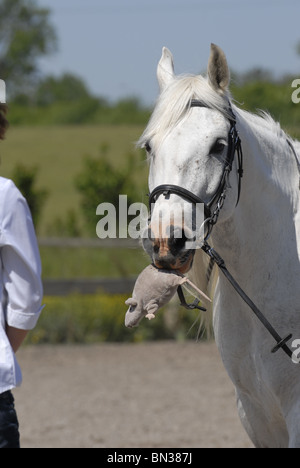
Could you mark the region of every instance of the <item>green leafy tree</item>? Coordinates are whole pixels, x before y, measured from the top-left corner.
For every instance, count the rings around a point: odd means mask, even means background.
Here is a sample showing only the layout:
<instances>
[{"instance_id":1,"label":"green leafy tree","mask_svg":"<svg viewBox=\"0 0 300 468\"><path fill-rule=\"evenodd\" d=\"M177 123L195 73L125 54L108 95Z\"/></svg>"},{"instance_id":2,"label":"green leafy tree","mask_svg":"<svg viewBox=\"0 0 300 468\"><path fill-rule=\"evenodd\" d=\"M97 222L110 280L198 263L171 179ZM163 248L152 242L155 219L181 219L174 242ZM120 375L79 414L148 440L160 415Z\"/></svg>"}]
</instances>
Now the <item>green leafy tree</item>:
<instances>
[{"instance_id":1,"label":"green leafy tree","mask_svg":"<svg viewBox=\"0 0 300 468\"><path fill-rule=\"evenodd\" d=\"M8 89L11 96L27 88L38 72L38 62L41 57L53 52L56 48L57 43L55 29L51 24L49 18L49 10L39 7L36 0L0 0L0 68L1 78L7 82Z\"/></svg>"},{"instance_id":2,"label":"green leafy tree","mask_svg":"<svg viewBox=\"0 0 300 468\"><path fill-rule=\"evenodd\" d=\"M66 73L59 77L47 76L39 85L36 92L36 100L38 105L47 106L55 103L56 102L66 102L70 101L74 102L91 98L89 92L83 80L70 73Z\"/></svg>"}]
</instances>

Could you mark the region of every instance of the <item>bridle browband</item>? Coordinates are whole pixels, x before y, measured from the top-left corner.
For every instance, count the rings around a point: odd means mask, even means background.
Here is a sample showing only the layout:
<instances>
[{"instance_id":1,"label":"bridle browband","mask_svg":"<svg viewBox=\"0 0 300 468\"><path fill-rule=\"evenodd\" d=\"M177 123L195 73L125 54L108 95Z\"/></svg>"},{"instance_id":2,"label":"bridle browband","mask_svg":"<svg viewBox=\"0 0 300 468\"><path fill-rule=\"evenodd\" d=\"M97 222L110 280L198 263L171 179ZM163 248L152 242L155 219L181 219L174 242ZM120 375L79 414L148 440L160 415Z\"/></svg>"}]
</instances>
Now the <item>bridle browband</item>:
<instances>
[{"instance_id":1,"label":"bridle browband","mask_svg":"<svg viewBox=\"0 0 300 468\"><path fill-rule=\"evenodd\" d=\"M186 189L177 185L167 184L161 185L155 188L149 196L150 213L152 210L152 206L157 200L159 196L163 194L166 198L173 194L177 195L193 204L200 203L204 205L205 222L208 227L208 231L204 239L202 249L210 258L212 263L217 265L238 294L249 307L275 340L276 344L272 349L273 354L281 348L291 359L293 354L287 343L292 338L292 334L288 334L285 338L281 337L264 315L247 295L229 272L223 259L213 248L208 245L207 241L215 224L216 224L221 210L224 204L228 188L230 187L229 180L229 176L232 170L235 155L237 152L238 162L238 174L239 178L238 185L238 194L236 206L238 205L241 191L241 180L243 176L243 156L241 143L236 126L236 119L229 100L227 112L229 114L230 128L228 138L228 149L221 179L217 190L209 202L206 203L193 193ZM197 300L189 306L186 302L181 288L179 286L178 293L182 305L189 309L204 309L196 305ZM190 107L208 107L206 104L198 100L190 100ZM299 170L299 161L293 146L288 139L288 143L291 147L296 157ZM215 204L215 210L212 209Z\"/></svg>"},{"instance_id":2,"label":"bridle browband","mask_svg":"<svg viewBox=\"0 0 300 468\"><path fill-rule=\"evenodd\" d=\"M152 207L162 193L166 198L173 194L177 195L186 200L194 204L203 204L204 208L205 222L207 229L207 233L205 239L207 240L210 235L213 228L217 221L225 200L227 191L230 185L229 182L229 176L232 170L234 158L236 153L238 158L238 193L236 206L238 203L240 198L241 188L241 182L243 175L243 157L241 143L236 126L236 118L233 112L230 102L228 100L228 106L227 113L230 117L230 128L228 136L228 146L227 153L224 164L222 176L220 182L216 191L209 201L205 202L199 197L185 188L176 185L168 184L164 184L157 187L153 190L149 196L150 211L152 211ZM189 104L190 108L197 107L208 107L203 101L192 99Z\"/></svg>"}]
</instances>

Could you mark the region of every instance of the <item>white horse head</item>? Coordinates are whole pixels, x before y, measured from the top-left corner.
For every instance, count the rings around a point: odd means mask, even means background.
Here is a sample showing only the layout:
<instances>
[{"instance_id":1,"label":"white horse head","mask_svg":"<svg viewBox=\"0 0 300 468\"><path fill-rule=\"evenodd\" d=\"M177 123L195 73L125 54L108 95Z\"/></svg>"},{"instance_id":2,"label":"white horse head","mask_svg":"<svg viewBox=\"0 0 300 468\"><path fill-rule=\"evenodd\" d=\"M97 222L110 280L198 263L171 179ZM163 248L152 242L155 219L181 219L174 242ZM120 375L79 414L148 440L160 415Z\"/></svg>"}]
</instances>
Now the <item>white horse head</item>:
<instances>
[{"instance_id":1,"label":"white horse head","mask_svg":"<svg viewBox=\"0 0 300 468\"><path fill-rule=\"evenodd\" d=\"M172 55L165 47L157 71L161 93L149 123L140 140L140 145L146 148L150 164L149 189L155 196L149 227L149 237L143 240L144 246L156 266L188 272L194 261L194 269L200 268L199 258L194 249L187 248L187 239L193 228L193 199L201 200L206 208L206 217L213 216L216 223L210 236L215 248L224 259L229 270L253 301L282 336L292 331L297 346L300 342L300 221L299 161L300 143L291 140L267 114L259 116L245 112L232 105L229 92L229 70L224 53L216 46L212 44L207 76L175 76ZM271 354L274 341L223 276L218 281L214 298L214 329L217 344L227 371L236 388L240 417L253 443L260 447L300 447L300 368L283 353ZM238 158L234 158L229 171L224 173L230 151L232 130L238 129L244 156L244 174L241 192L239 194ZM226 197L216 197L221 183ZM159 190L160 186L175 186L175 190ZM182 196L182 189L186 190L187 196Z\"/></svg>"},{"instance_id":2,"label":"white horse head","mask_svg":"<svg viewBox=\"0 0 300 468\"><path fill-rule=\"evenodd\" d=\"M173 58L169 50L164 48L157 72L161 93L152 117L139 143L147 150L150 163L149 186L151 193L157 186L169 184L181 187L196 195L206 204L219 201L213 200L222 180L228 149L228 135L231 125L232 113L228 88L230 76L225 55L219 47L212 44L207 77L186 75L177 77L174 73ZM157 198L152 214L151 223L149 227L150 236L144 240L144 247L158 267L178 269L185 273L191 267L195 250L186 248L186 241L194 230L192 224L193 204L172 193L167 199L162 196ZM238 189L238 179L234 169L230 181L231 189L226 206L222 212L222 218L229 216L235 205ZM201 104L196 107L190 106L194 99ZM211 203L212 211L215 205Z\"/></svg>"}]
</instances>

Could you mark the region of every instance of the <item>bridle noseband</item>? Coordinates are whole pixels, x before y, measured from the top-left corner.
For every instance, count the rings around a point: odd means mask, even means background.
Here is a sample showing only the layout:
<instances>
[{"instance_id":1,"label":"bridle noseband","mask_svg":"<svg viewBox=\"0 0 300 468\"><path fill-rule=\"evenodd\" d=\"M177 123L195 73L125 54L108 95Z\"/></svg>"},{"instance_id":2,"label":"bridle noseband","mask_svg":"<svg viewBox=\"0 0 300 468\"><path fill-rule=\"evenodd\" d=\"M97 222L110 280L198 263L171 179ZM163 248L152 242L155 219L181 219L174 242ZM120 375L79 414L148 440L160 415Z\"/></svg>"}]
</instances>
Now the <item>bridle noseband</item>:
<instances>
[{"instance_id":1,"label":"bridle noseband","mask_svg":"<svg viewBox=\"0 0 300 468\"><path fill-rule=\"evenodd\" d=\"M232 170L234 158L236 153L238 157L238 175L239 179L238 184L238 190L237 205L239 201L241 190L241 180L243 176L243 157L241 143L236 126L236 119L229 101L227 112L230 116L230 128L228 136L228 149L224 164L222 176L218 188L212 197L209 202L205 202L199 197L185 188L176 185L168 184L164 184L157 187L153 190L149 196L150 211L160 195L167 197L173 194L177 195L186 200L194 204L204 204L205 223L207 227L207 233L205 237L206 241L210 235L212 230L218 219L219 215L224 203L229 186L229 176ZM206 104L198 100L190 100L190 108L197 107L208 107Z\"/></svg>"}]
</instances>

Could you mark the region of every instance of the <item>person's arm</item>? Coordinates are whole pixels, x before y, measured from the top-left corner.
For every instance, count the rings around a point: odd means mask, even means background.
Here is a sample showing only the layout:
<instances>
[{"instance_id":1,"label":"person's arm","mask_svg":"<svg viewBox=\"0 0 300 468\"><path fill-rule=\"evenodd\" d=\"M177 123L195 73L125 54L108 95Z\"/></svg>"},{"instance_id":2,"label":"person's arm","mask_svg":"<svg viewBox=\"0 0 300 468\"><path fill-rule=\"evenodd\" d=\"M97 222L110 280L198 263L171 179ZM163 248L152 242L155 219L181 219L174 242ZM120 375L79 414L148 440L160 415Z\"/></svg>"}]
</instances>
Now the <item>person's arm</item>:
<instances>
[{"instance_id":1,"label":"person's arm","mask_svg":"<svg viewBox=\"0 0 300 468\"><path fill-rule=\"evenodd\" d=\"M15 328L7 325L6 332L8 338L11 346L14 352L15 353L16 353L25 339L28 333L28 331Z\"/></svg>"},{"instance_id":2,"label":"person's arm","mask_svg":"<svg viewBox=\"0 0 300 468\"><path fill-rule=\"evenodd\" d=\"M11 181L6 181L2 187L3 193L0 202L0 212L2 216L0 234L2 278L3 284L7 297L7 303L5 309L6 332L12 348L16 352L24 340L29 330L34 329L42 309L41 302L43 294L40 259L36 237L30 212L26 201L19 191Z\"/></svg>"}]
</instances>

